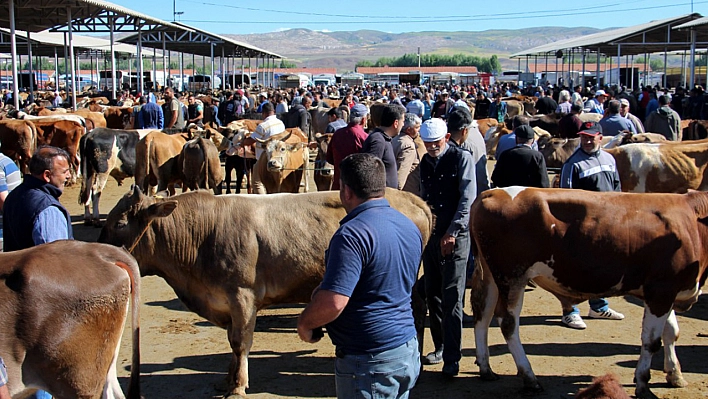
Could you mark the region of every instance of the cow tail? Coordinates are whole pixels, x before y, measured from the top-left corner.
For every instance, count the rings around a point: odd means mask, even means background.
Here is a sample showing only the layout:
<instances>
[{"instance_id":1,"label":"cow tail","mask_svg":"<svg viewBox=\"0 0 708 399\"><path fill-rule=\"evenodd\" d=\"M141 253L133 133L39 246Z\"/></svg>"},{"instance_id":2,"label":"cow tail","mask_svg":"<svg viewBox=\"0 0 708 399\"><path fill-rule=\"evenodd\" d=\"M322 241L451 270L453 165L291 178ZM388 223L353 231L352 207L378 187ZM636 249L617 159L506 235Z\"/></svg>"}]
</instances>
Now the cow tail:
<instances>
[{"instance_id":1,"label":"cow tail","mask_svg":"<svg viewBox=\"0 0 708 399\"><path fill-rule=\"evenodd\" d=\"M145 174L143 183L143 187L140 187L143 191L145 195L148 195L149 186L150 166L151 168L150 159L151 150L153 141L151 136L150 139L146 140L146 144L145 159L144 158L145 164Z\"/></svg>"},{"instance_id":2,"label":"cow tail","mask_svg":"<svg viewBox=\"0 0 708 399\"><path fill-rule=\"evenodd\" d=\"M208 151L206 143L206 140L202 138L202 139L199 140L200 149L203 155L205 169L204 167L205 173L205 187L207 190L210 189L209 178L209 164Z\"/></svg>"},{"instance_id":3,"label":"cow tail","mask_svg":"<svg viewBox=\"0 0 708 399\"><path fill-rule=\"evenodd\" d=\"M80 169L83 176L82 185L81 189L79 193L79 204L86 206L89 200L92 183L92 179L91 178L93 174L89 174L88 169L89 165L87 163L86 149L87 143L87 136L83 136L79 142L79 153L84 155L80 157Z\"/></svg>"},{"instance_id":4,"label":"cow tail","mask_svg":"<svg viewBox=\"0 0 708 399\"><path fill-rule=\"evenodd\" d=\"M29 129L30 137L28 145L29 149L29 154L30 158L35 152L38 144L38 138L37 129L35 125L30 120L25 122ZM23 169L24 167L23 173L29 173L29 163L30 159L29 158L24 161Z\"/></svg>"},{"instance_id":5,"label":"cow tail","mask_svg":"<svg viewBox=\"0 0 708 399\"><path fill-rule=\"evenodd\" d=\"M131 289L131 322L132 344L132 354L130 376L127 399L140 399L140 282L140 272L139 267L135 259L126 252L126 262L117 261L116 265L127 272L129 276Z\"/></svg>"}]
</instances>

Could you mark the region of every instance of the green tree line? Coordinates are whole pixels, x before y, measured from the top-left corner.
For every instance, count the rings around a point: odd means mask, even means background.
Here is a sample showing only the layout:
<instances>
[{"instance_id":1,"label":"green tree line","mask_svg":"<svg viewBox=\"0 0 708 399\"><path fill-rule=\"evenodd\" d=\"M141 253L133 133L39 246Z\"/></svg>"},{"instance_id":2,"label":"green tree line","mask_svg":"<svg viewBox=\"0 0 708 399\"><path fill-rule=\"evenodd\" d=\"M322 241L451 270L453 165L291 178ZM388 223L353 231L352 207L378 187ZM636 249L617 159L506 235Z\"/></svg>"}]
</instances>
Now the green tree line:
<instances>
[{"instance_id":1,"label":"green tree line","mask_svg":"<svg viewBox=\"0 0 708 399\"><path fill-rule=\"evenodd\" d=\"M476 66L480 72L490 72L501 71L501 65L496 55L492 55L490 58L471 55L459 54L449 55L427 54L420 55L420 67L437 66ZM355 65L358 67L382 67L386 66L393 67L418 67L418 54L412 53L397 57L384 57L380 58L374 62L367 60L360 61Z\"/></svg>"}]
</instances>

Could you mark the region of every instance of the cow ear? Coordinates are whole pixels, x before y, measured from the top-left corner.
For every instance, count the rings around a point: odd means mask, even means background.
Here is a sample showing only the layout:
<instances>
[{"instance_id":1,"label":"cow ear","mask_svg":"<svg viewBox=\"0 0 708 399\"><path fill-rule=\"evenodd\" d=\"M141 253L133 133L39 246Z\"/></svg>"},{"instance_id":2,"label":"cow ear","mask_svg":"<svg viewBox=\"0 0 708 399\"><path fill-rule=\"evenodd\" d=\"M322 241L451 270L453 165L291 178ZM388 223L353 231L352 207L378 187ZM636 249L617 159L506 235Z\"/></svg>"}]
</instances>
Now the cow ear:
<instances>
[{"instance_id":1,"label":"cow ear","mask_svg":"<svg viewBox=\"0 0 708 399\"><path fill-rule=\"evenodd\" d=\"M149 215L153 218L161 218L169 216L178 206L178 201L174 200L164 201L156 203L148 207L147 211Z\"/></svg>"}]
</instances>

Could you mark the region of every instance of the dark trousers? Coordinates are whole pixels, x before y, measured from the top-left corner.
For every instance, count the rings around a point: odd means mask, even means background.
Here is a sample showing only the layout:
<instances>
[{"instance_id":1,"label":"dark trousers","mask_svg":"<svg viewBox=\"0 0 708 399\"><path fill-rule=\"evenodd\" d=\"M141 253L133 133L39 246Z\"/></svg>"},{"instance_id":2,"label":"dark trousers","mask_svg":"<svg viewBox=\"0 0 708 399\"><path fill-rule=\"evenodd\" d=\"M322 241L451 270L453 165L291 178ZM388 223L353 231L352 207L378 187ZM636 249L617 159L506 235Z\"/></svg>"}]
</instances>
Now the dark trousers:
<instances>
[{"instance_id":1,"label":"dark trousers","mask_svg":"<svg viewBox=\"0 0 708 399\"><path fill-rule=\"evenodd\" d=\"M457 362L461 359L462 337L463 301L466 278L467 262L469 254L469 231L464 231L457 236L453 254L443 257L440 248L440 236L432 236L423 252L423 260L426 296L429 310L430 329L436 351L443 347L443 362Z\"/></svg>"}]
</instances>

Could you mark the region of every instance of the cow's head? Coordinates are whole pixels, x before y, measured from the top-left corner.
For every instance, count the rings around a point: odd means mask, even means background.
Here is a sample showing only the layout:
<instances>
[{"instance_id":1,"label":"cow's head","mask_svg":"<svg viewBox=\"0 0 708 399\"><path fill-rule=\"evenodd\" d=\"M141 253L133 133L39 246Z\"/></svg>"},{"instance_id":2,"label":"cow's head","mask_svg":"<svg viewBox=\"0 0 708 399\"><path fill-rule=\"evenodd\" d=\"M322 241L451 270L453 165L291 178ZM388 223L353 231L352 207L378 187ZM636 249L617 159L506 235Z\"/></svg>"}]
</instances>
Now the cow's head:
<instances>
[{"instance_id":1,"label":"cow's head","mask_svg":"<svg viewBox=\"0 0 708 399\"><path fill-rule=\"evenodd\" d=\"M270 172L280 172L284 170L289 163L291 153L301 150L305 143L289 144L282 140L274 139L269 139L265 145L265 153L267 157L267 170Z\"/></svg>"},{"instance_id":2,"label":"cow's head","mask_svg":"<svg viewBox=\"0 0 708 399\"><path fill-rule=\"evenodd\" d=\"M328 148L330 142L333 135L332 133L326 134L319 134L318 132L315 136L317 147L317 155L315 163L315 173L320 174L325 176L329 176L334 174L334 170L333 165L326 161L326 155Z\"/></svg>"},{"instance_id":3,"label":"cow's head","mask_svg":"<svg viewBox=\"0 0 708 399\"><path fill-rule=\"evenodd\" d=\"M155 219L169 216L177 208L178 202L174 200L167 200L156 197L149 197L143 194L137 186L133 186L129 192L121 198L114 208L110 212L98 240L100 242L130 249L141 240L145 240L142 236L144 232L150 228L149 224Z\"/></svg>"}]
</instances>

